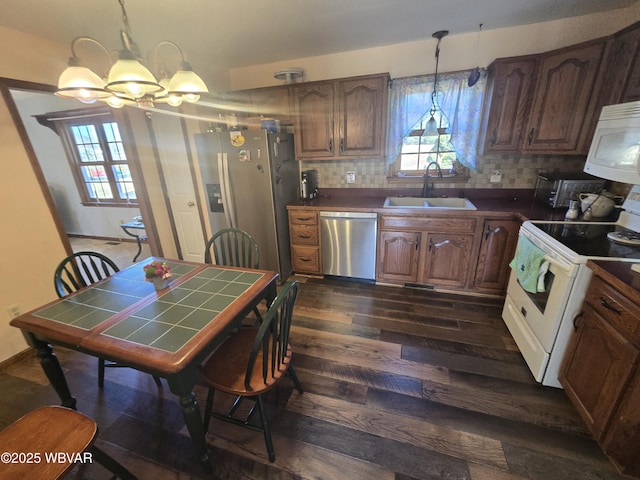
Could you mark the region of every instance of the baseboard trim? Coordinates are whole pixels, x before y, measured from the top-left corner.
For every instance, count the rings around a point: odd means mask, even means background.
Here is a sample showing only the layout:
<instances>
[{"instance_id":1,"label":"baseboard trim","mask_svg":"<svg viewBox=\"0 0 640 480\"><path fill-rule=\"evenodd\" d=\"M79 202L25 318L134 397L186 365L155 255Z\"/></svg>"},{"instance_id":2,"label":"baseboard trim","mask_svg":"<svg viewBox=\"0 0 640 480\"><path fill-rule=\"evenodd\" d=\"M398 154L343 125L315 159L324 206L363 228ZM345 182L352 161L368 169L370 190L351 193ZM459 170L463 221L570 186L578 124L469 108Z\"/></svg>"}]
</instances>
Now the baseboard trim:
<instances>
[{"instance_id":1,"label":"baseboard trim","mask_svg":"<svg viewBox=\"0 0 640 480\"><path fill-rule=\"evenodd\" d=\"M132 238L109 237L101 236L96 236L77 234L66 234L70 238L79 238L92 240L109 241L117 241L123 243L136 243L136 240Z\"/></svg>"},{"instance_id":2,"label":"baseboard trim","mask_svg":"<svg viewBox=\"0 0 640 480\"><path fill-rule=\"evenodd\" d=\"M20 361L25 358L36 354L35 350L29 347L24 350L1 362L0 363L0 372L12 365Z\"/></svg>"}]
</instances>

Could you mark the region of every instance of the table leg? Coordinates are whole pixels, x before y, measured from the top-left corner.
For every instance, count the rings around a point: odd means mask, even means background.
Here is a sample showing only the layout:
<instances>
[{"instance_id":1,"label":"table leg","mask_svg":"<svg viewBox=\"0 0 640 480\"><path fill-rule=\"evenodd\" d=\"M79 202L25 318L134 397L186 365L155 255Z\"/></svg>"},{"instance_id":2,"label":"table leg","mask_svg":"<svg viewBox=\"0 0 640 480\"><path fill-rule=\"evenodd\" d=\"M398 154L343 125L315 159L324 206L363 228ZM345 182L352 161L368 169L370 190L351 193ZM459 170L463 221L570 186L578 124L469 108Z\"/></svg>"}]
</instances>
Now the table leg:
<instances>
[{"instance_id":1,"label":"table leg","mask_svg":"<svg viewBox=\"0 0 640 480\"><path fill-rule=\"evenodd\" d=\"M40 359L40 362L45 374L61 400L63 406L76 410L76 400L71 394L63 371L57 357L53 351L52 347L46 342L33 339L33 344L37 350L37 354Z\"/></svg>"},{"instance_id":2,"label":"table leg","mask_svg":"<svg viewBox=\"0 0 640 480\"><path fill-rule=\"evenodd\" d=\"M173 377L167 378L171 391L179 396L179 401L187 428L199 460L206 474L213 473L211 462L212 458L211 453L206 443L206 436L203 424L203 420L193 389L193 385L189 386L179 378Z\"/></svg>"},{"instance_id":3,"label":"table leg","mask_svg":"<svg viewBox=\"0 0 640 480\"><path fill-rule=\"evenodd\" d=\"M136 240L138 249L136 254L133 259L134 264L137 260L141 253L141 243L140 236L136 236Z\"/></svg>"},{"instance_id":4,"label":"table leg","mask_svg":"<svg viewBox=\"0 0 640 480\"><path fill-rule=\"evenodd\" d=\"M136 254L133 259L134 264L135 263L140 255L142 247L141 246L141 242L140 235L137 235L128 231L127 228L121 225L122 228L125 233L130 236L135 238L136 240L138 249Z\"/></svg>"}]
</instances>

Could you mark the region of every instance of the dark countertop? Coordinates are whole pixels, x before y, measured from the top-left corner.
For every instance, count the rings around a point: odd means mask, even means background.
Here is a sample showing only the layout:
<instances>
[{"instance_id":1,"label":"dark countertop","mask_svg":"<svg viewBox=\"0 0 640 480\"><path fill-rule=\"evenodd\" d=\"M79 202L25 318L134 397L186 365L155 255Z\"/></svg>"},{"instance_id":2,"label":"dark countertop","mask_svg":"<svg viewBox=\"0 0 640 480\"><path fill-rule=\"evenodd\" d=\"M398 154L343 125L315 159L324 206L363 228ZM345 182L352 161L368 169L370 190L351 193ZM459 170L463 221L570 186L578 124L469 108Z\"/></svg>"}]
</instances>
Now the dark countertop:
<instances>
[{"instance_id":1,"label":"dark countertop","mask_svg":"<svg viewBox=\"0 0 640 480\"><path fill-rule=\"evenodd\" d=\"M388 189L350 189L321 189L317 198L309 201L299 200L288 205L289 208L306 207L311 210L327 210L362 211L384 213L419 214L426 213L433 214L460 215L481 214L485 215L489 213L507 216L517 216L522 220L563 220L567 208L554 209L534 199L534 189L470 189L466 190L452 189L439 189L435 192L439 196L458 197L463 196L467 198L478 208L474 211L466 210L423 210L395 208L393 209L383 208L384 199L388 196L420 196L420 191L409 189L396 190Z\"/></svg>"},{"instance_id":2,"label":"dark countertop","mask_svg":"<svg viewBox=\"0 0 640 480\"><path fill-rule=\"evenodd\" d=\"M599 260L589 260L587 265L596 275L600 276L606 281L610 283L617 289L622 292L633 301L639 302L640 298L640 273L631 270L632 262L609 261Z\"/></svg>"}]
</instances>

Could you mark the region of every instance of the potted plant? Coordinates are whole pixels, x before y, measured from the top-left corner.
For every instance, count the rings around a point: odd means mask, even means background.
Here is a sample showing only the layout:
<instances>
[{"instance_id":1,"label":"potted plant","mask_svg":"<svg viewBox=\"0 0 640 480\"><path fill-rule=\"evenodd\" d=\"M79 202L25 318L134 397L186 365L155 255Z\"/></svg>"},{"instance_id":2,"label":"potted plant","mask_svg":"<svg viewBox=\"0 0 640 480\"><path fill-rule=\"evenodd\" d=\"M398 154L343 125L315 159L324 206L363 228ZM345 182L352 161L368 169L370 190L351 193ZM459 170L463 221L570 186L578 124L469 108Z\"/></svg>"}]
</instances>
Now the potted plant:
<instances>
[{"instance_id":1,"label":"potted plant","mask_svg":"<svg viewBox=\"0 0 640 480\"><path fill-rule=\"evenodd\" d=\"M172 275L169 266L166 262L152 261L152 262L144 266L143 269L145 273L145 280L154 283L155 290L161 290L168 287L168 282Z\"/></svg>"}]
</instances>

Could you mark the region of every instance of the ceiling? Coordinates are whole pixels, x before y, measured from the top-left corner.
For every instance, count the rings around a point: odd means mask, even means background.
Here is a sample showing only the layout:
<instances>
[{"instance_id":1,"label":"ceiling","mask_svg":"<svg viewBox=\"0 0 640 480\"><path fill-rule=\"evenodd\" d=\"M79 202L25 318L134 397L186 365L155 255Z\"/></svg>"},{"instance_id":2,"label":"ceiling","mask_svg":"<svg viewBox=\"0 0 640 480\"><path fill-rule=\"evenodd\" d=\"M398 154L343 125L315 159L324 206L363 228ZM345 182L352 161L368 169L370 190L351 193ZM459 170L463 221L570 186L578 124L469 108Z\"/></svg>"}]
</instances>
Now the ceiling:
<instances>
[{"instance_id":1,"label":"ceiling","mask_svg":"<svg viewBox=\"0 0 640 480\"><path fill-rule=\"evenodd\" d=\"M150 50L161 40L172 40L180 46L197 71L198 64L214 62L226 69L427 39L437 30L447 29L453 35L478 31L481 22L484 30L535 23L626 7L639 0L315 0L247 0L240 2L217 0L129 0L125 5L133 36L143 52ZM0 20L2 26L67 44L76 36L92 36L113 52L121 48L118 33L123 24L119 0L54 0L2 0L2 14Z\"/></svg>"}]
</instances>

